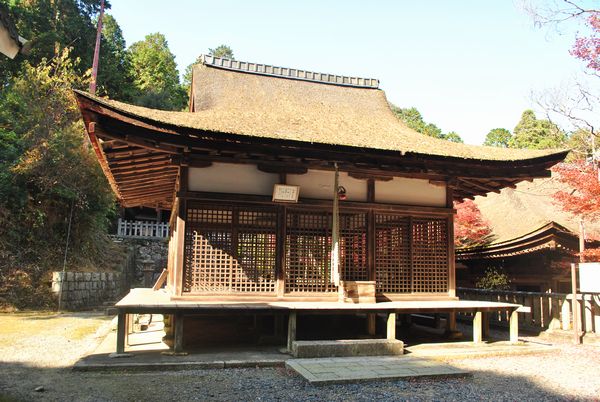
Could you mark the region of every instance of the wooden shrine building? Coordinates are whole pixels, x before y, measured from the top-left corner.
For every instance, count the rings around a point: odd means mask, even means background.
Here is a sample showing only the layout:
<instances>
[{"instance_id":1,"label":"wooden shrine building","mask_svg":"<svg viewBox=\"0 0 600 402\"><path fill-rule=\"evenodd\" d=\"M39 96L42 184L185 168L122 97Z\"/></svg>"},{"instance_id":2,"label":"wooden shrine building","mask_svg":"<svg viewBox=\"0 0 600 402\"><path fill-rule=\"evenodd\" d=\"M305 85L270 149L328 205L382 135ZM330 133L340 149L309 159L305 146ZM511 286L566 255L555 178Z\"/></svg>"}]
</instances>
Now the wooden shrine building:
<instances>
[{"instance_id":1,"label":"wooden shrine building","mask_svg":"<svg viewBox=\"0 0 600 402\"><path fill-rule=\"evenodd\" d=\"M194 68L189 112L169 112L140 107L75 92L91 142L106 176L122 206L145 206L172 210L166 291L134 291L119 303L121 335L127 314L146 311L174 314L176 349L180 349L184 315L199 312L256 310L290 315L289 338L294 339L296 314L326 311L341 313L407 313L419 311L441 312L506 310L515 312L516 305L459 301L455 296L452 201L498 191L522 181L550 175L549 168L566 157L566 151L517 150L465 145L424 136L407 127L393 113L377 80L326 74L205 56ZM332 242L338 233L339 270L331 265ZM334 209L334 194L339 194L339 209ZM340 181L335 189L336 167ZM340 230L331 232L335 220ZM122 335L117 350L123 352Z\"/></svg>"},{"instance_id":2,"label":"wooden shrine building","mask_svg":"<svg viewBox=\"0 0 600 402\"><path fill-rule=\"evenodd\" d=\"M515 188L505 188L497 194L491 194L486 197L476 197L475 203L480 210L483 218L492 230L493 240L487 244L468 247L456 250L457 271L457 286L467 288L474 288L477 280L483 276L487 268L494 267L502 270L509 277L511 290L550 293L571 293L571 263L579 262L579 222L576 217L562 210L552 196L559 191L570 193L575 190L554 176L519 183ZM586 236L585 249L600 248L600 222L589 221L585 228Z\"/></svg>"}]
</instances>

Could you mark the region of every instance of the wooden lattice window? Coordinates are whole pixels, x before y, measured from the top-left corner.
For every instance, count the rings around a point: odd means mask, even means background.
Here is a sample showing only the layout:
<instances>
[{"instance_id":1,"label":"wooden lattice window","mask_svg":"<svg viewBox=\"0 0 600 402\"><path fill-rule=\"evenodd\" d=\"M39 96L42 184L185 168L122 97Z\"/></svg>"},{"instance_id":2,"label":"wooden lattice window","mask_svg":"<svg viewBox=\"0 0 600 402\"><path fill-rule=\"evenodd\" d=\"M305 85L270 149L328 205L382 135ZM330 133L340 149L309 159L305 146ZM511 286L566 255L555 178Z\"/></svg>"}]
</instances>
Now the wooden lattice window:
<instances>
[{"instance_id":1,"label":"wooden lattice window","mask_svg":"<svg viewBox=\"0 0 600 402\"><path fill-rule=\"evenodd\" d=\"M401 215L385 214L376 214L375 235L376 248L375 253L375 267L378 292L389 293L443 293L448 291L448 253L447 220L443 218L413 218Z\"/></svg>"},{"instance_id":2,"label":"wooden lattice window","mask_svg":"<svg viewBox=\"0 0 600 402\"><path fill-rule=\"evenodd\" d=\"M413 291L417 293L427 292L428 293L434 293L447 292L448 288L448 251L447 220L442 218L438 219L426 218L416 218L412 220L413 276Z\"/></svg>"},{"instance_id":3,"label":"wooden lattice window","mask_svg":"<svg viewBox=\"0 0 600 402\"><path fill-rule=\"evenodd\" d=\"M367 213L340 213L340 255L342 278L343 280L356 281L368 280L368 264L367 260L368 256L367 247Z\"/></svg>"},{"instance_id":4,"label":"wooden lattice window","mask_svg":"<svg viewBox=\"0 0 600 402\"><path fill-rule=\"evenodd\" d=\"M275 292L275 275L277 210L270 208L246 207L233 207L195 204L191 203L187 211L185 256L185 291L196 293L249 292Z\"/></svg>"},{"instance_id":5,"label":"wooden lattice window","mask_svg":"<svg viewBox=\"0 0 600 402\"><path fill-rule=\"evenodd\" d=\"M326 211L289 211L287 217L285 278L286 282L285 288L286 292L331 292L336 290L332 280L332 275L330 262L331 250L331 240L332 214ZM353 213L345 212L340 214L340 268L343 280L368 280L367 256L366 213Z\"/></svg>"},{"instance_id":6,"label":"wooden lattice window","mask_svg":"<svg viewBox=\"0 0 600 402\"><path fill-rule=\"evenodd\" d=\"M411 293L411 269L410 246L410 221L408 217L388 214L376 214L375 219L375 259L377 291L385 293Z\"/></svg>"},{"instance_id":7,"label":"wooden lattice window","mask_svg":"<svg viewBox=\"0 0 600 402\"><path fill-rule=\"evenodd\" d=\"M285 292L332 292L336 290L331 278L330 262L331 236L331 216L328 212L316 211L312 212L288 211L287 215L286 236Z\"/></svg>"}]
</instances>

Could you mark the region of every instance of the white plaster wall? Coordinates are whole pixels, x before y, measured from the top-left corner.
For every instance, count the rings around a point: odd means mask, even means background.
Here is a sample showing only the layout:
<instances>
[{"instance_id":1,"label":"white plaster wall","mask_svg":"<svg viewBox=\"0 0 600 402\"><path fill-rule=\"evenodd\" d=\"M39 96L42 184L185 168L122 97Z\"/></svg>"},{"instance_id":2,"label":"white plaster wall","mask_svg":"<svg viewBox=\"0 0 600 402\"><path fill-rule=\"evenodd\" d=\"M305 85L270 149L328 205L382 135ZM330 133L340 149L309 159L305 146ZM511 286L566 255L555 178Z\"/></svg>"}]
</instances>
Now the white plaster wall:
<instances>
[{"instance_id":1,"label":"white plaster wall","mask_svg":"<svg viewBox=\"0 0 600 402\"><path fill-rule=\"evenodd\" d=\"M274 184L278 183L280 177L276 174L266 173L259 170L255 165L247 164L237 164L213 163L212 166L204 168L190 168L189 171L188 187L190 191L196 191L258 195L272 195Z\"/></svg>"},{"instance_id":2,"label":"white plaster wall","mask_svg":"<svg viewBox=\"0 0 600 402\"><path fill-rule=\"evenodd\" d=\"M442 185L436 185L429 183L429 180L423 179L415 179L395 177L392 181L375 181L375 201L381 203L400 204L422 206L445 207L446 203L446 187Z\"/></svg>"},{"instance_id":3,"label":"white plaster wall","mask_svg":"<svg viewBox=\"0 0 600 402\"><path fill-rule=\"evenodd\" d=\"M300 198L325 199L332 199L334 183L334 171L309 170L306 174L301 175L291 174L287 174L287 184L300 186ZM340 172L339 177L339 185L345 187L347 194L347 200L363 202L367 201L367 184L366 180L354 179L344 172Z\"/></svg>"}]
</instances>

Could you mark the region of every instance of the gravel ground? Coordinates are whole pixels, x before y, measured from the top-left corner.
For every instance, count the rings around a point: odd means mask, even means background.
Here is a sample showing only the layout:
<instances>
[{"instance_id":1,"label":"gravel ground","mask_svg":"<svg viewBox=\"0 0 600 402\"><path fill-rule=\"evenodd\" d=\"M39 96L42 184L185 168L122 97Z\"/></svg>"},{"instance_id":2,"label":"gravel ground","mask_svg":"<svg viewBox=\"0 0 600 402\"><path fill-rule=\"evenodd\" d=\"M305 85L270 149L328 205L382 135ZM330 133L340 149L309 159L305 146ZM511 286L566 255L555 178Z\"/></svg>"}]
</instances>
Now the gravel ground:
<instances>
[{"instance_id":1,"label":"gravel ground","mask_svg":"<svg viewBox=\"0 0 600 402\"><path fill-rule=\"evenodd\" d=\"M473 372L472 378L376 382L313 387L302 378L282 368L196 370L173 372L131 372L87 373L73 372L64 366L78 354L79 347L90 347L98 342L97 335L105 331L106 321L81 316L69 318L85 326L93 319L100 330L98 334L90 332L84 337L75 329L63 332L64 337L49 336L56 321L59 329L66 325L58 319L44 319L45 331L29 336L29 342L24 342L13 348L0 347L0 401L183 401L190 400L213 401L345 401L404 400L425 401L434 400L478 400L509 401L600 400L600 347L589 345L575 346L562 343L559 353L551 354L452 360L450 364ZM44 387L44 392L34 392L35 387ZM0 315L0 327L6 322ZM70 339L70 334L78 334L75 339ZM68 351L56 352L66 347ZM33 347L36 352L27 351Z\"/></svg>"}]
</instances>

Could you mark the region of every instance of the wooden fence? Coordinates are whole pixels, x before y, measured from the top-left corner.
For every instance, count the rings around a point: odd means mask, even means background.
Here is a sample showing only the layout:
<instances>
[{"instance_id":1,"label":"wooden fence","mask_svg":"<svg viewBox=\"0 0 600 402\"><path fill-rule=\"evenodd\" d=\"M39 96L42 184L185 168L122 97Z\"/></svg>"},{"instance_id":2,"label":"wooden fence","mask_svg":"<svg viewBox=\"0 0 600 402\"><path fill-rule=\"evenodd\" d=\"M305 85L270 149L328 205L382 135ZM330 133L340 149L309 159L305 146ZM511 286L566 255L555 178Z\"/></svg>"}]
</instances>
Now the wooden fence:
<instances>
[{"instance_id":1,"label":"wooden fence","mask_svg":"<svg viewBox=\"0 0 600 402\"><path fill-rule=\"evenodd\" d=\"M119 218L117 229L117 237L144 238L167 238L169 235L169 224L165 222L135 221L130 221Z\"/></svg>"},{"instance_id":2,"label":"wooden fence","mask_svg":"<svg viewBox=\"0 0 600 402\"><path fill-rule=\"evenodd\" d=\"M536 330L572 330L573 315L572 310L572 294L508 291L486 290L467 288L457 288L457 294L460 299L505 302L520 304L531 309L529 313L520 313L519 320L519 326L525 329ZM576 294L579 307L577 312L581 330L587 333L593 333L600 334L600 300L598 295L584 294ZM508 325L508 315L500 313L489 313L490 325Z\"/></svg>"}]
</instances>

